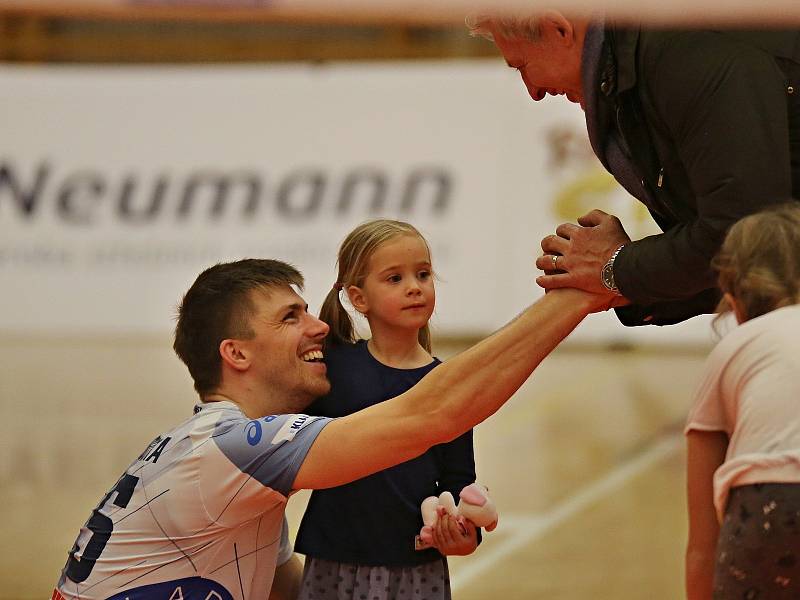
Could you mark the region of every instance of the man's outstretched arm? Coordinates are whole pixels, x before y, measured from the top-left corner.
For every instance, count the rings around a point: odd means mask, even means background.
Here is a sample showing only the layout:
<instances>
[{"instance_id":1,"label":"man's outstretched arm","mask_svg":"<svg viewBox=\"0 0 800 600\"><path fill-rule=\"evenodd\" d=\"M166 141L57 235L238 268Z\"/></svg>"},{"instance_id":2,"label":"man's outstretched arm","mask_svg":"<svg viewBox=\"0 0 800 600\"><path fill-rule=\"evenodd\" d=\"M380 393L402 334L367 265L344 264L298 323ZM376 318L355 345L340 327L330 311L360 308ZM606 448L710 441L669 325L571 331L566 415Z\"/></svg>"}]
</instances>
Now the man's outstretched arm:
<instances>
[{"instance_id":1,"label":"man's outstretched arm","mask_svg":"<svg viewBox=\"0 0 800 600\"><path fill-rule=\"evenodd\" d=\"M524 382L536 367L589 313L607 308L600 297L576 290L565 289L548 293L511 322L489 337L436 368L410 390L395 398L334 421L322 430L307 455L293 485L293 489L324 488L340 485L416 457L433 445L452 440L496 412Z\"/></svg>"}]
</instances>

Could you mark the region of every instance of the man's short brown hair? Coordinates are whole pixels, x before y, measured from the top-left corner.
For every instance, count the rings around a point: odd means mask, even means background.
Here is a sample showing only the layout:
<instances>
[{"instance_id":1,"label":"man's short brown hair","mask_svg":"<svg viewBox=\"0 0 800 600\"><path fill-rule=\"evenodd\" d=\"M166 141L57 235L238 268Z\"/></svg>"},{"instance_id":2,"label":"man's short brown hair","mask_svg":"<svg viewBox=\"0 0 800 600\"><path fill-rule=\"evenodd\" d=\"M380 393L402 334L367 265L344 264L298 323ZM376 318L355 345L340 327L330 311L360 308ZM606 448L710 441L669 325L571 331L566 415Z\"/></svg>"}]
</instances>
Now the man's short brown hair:
<instances>
[{"instance_id":1,"label":"man's short brown hair","mask_svg":"<svg viewBox=\"0 0 800 600\"><path fill-rule=\"evenodd\" d=\"M281 261L268 259L244 259L236 261L214 265L201 273L184 296L178 310L173 348L180 359L186 364L194 381L194 387L201 397L216 390L220 383L221 371L220 343L228 338L249 339L254 335L249 323L254 309L250 296L252 291L261 289L267 291L270 287L294 285L301 289L304 283L302 275L295 267Z\"/></svg>"}]
</instances>

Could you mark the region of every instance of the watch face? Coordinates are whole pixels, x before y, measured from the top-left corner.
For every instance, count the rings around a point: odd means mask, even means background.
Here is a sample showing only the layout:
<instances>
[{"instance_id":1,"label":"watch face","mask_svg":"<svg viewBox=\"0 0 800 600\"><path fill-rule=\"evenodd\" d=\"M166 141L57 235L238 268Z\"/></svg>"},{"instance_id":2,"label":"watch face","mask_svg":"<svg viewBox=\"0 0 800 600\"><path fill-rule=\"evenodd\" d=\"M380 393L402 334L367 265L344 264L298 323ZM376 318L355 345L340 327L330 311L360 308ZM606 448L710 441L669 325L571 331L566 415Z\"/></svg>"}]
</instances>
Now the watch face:
<instances>
[{"instance_id":1,"label":"watch face","mask_svg":"<svg viewBox=\"0 0 800 600\"><path fill-rule=\"evenodd\" d=\"M613 263L609 262L604 265L601 272L601 279L603 284L607 289L615 291L616 289L613 270Z\"/></svg>"}]
</instances>

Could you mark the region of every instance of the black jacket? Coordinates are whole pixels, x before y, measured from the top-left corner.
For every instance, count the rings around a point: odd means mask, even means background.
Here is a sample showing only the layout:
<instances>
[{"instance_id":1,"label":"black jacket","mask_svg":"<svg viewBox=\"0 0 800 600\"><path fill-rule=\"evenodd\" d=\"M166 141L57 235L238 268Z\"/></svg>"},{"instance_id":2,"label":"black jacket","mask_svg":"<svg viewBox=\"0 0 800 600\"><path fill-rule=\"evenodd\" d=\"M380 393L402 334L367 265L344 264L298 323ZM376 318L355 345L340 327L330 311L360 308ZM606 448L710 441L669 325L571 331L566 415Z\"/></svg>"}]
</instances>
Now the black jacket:
<instances>
[{"instance_id":1,"label":"black jacket","mask_svg":"<svg viewBox=\"0 0 800 600\"><path fill-rule=\"evenodd\" d=\"M628 190L645 204L664 233L633 242L622 249L615 262L615 278L620 291L634 304L616 311L624 325L671 324L714 310L719 298L715 274L709 265L730 226L740 218L769 205L800 197L800 31L734 32L622 29L607 27L599 72L599 136L616 133L642 187Z\"/></svg>"}]
</instances>

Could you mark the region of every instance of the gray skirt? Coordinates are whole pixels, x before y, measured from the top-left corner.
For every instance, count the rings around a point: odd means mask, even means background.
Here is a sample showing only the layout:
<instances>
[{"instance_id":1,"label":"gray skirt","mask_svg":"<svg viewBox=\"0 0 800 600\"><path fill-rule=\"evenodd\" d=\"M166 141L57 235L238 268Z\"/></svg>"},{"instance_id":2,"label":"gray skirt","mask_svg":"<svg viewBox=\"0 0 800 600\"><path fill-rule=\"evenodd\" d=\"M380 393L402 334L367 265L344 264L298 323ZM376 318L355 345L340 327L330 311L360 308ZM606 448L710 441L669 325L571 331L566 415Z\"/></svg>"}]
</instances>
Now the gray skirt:
<instances>
[{"instance_id":1,"label":"gray skirt","mask_svg":"<svg viewBox=\"0 0 800 600\"><path fill-rule=\"evenodd\" d=\"M442 559L416 566L406 567L365 566L306 557L302 583L298 600L451 600L451 595L449 574L446 559Z\"/></svg>"}]
</instances>

